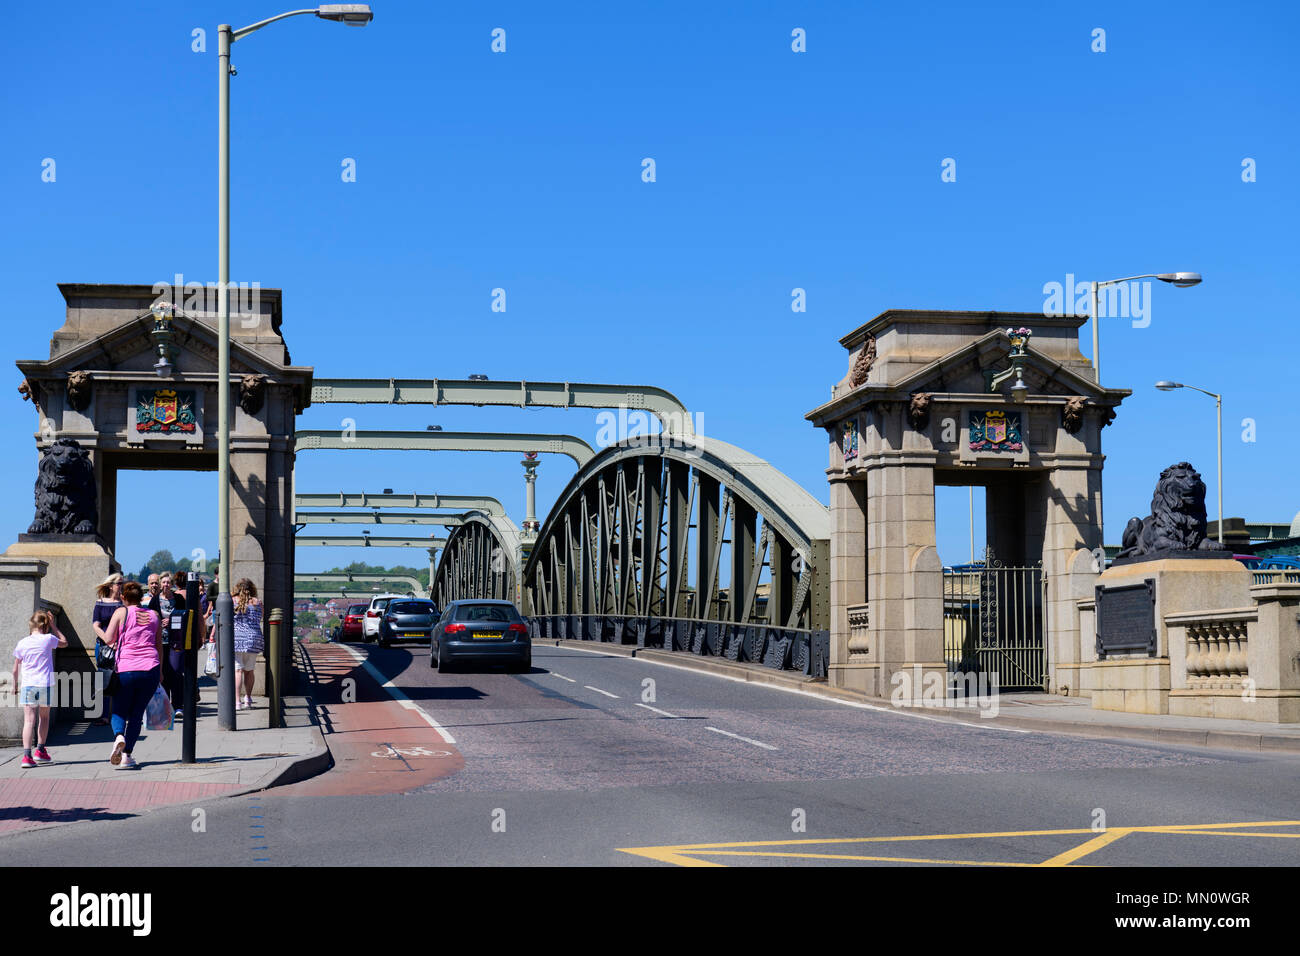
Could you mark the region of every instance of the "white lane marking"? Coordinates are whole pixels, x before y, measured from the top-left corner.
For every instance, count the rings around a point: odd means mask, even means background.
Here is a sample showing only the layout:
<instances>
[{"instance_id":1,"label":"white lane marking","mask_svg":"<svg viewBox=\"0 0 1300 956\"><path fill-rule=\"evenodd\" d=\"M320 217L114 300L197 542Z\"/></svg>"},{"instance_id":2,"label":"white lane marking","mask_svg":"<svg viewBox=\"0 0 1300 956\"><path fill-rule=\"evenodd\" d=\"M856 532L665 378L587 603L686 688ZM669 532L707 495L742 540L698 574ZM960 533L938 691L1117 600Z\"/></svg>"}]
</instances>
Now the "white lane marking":
<instances>
[{"instance_id":1,"label":"white lane marking","mask_svg":"<svg viewBox=\"0 0 1300 956\"><path fill-rule=\"evenodd\" d=\"M566 681L576 683L576 680L573 679L560 674L556 672L551 671L551 676L553 676Z\"/></svg>"},{"instance_id":2,"label":"white lane marking","mask_svg":"<svg viewBox=\"0 0 1300 956\"><path fill-rule=\"evenodd\" d=\"M756 746L769 750L775 750L779 749L774 746L714 727L708 726L707 730L749 743Z\"/></svg>"},{"instance_id":3,"label":"white lane marking","mask_svg":"<svg viewBox=\"0 0 1300 956\"><path fill-rule=\"evenodd\" d=\"M688 672L704 677L710 677L745 684L752 687L768 689L812 698L853 708L875 711L923 720L940 722L953 726L982 731L1030 734L1034 733L1053 734L1058 732L1045 730L1038 731L1000 726L986 726L963 721L919 714L905 708L891 708L862 702L850 701L785 686L752 681L730 675L714 673L658 660L638 657L628 657L634 661ZM603 651L566 645L555 649L597 654L606 657L626 657Z\"/></svg>"},{"instance_id":4,"label":"white lane marking","mask_svg":"<svg viewBox=\"0 0 1300 956\"><path fill-rule=\"evenodd\" d=\"M616 695L614 694L589 685L584 685L585 688L604 695L613 699L621 699Z\"/></svg>"},{"instance_id":5,"label":"white lane marking","mask_svg":"<svg viewBox=\"0 0 1300 956\"><path fill-rule=\"evenodd\" d=\"M665 711L643 703L637 703L636 705L666 717L675 719L679 719L678 716Z\"/></svg>"},{"instance_id":6,"label":"white lane marking","mask_svg":"<svg viewBox=\"0 0 1300 956\"><path fill-rule=\"evenodd\" d=\"M415 712L434 728L446 743L455 744L455 739L436 719L408 697L379 671L371 662L353 648L346 645L339 645L352 656L390 695L402 707Z\"/></svg>"}]
</instances>

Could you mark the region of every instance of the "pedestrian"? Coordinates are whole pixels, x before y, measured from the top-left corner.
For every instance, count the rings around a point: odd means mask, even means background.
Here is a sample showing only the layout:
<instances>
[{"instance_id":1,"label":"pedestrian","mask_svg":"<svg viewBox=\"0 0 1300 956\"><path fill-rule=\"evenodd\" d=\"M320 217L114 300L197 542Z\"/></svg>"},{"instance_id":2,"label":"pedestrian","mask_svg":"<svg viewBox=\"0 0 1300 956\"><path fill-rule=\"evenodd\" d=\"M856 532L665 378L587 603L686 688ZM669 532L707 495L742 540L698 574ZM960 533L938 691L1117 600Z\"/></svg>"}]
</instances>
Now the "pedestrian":
<instances>
[{"instance_id":1,"label":"pedestrian","mask_svg":"<svg viewBox=\"0 0 1300 956\"><path fill-rule=\"evenodd\" d=\"M251 580L244 578L237 582L235 590L234 615L234 654L236 701L236 710L253 708L251 695L255 677L256 660L264 645L262 630L262 605L257 596L257 589Z\"/></svg>"},{"instance_id":2,"label":"pedestrian","mask_svg":"<svg viewBox=\"0 0 1300 956\"><path fill-rule=\"evenodd\" d=\"M124 606L114 613L106 630L105 643L115 648L119 687L113 698L112 726L117 737L109 760L118 770L139 768L131 755L142 726L145 711L159 684L161 652L160 623L156 613L140 606L143 591L138 583L128 582L121 588Z\"/></svg>"},{"instance_id":3,"label":"pedestrian","mask_svg":"<svg viewBox=\"0 0 1300 956\"><path fill-rule=\"evenodd\" d=\"M104 640L106 627L114 612L122 606L121 593L124 578L119 572L108 576L97 588L97 597L92 614L92 625L96 640L95 649L95 661L98 671L105 676L103 680L107 681L114 668L114 654L112 649L105 644ZM95 726L106 726L110 723L108 715L111 711L111 697L104 693L101 686L101 699L99 703L100 717L93 722Z\"/></svg>"},{"instance_id":4,"label":"pedestrian","mask_svg":"<svg viewBox=\"0 0 1300 956\"><path fill-rule=\"evenodd\" d=\"M59 631L52 612L38 609L29 619L29 636L17 643L14 651L13 686L21 688L21 700L25 711L22 736L23 752L21 767L27 769L53 762L46 748L53 691L53 661L54 649L67 647L67 641ZM33 754L33 739L37 744Z\"/></svg>"},{"instance_id":5,"label":"pedestrian","mask_svg":"<svg viewBox=\"0 0 1300 956\"><path fill-rule=\"evenodd\" d=\"M159 590L145 606L160 616L163 651L161 677L163 686L172 702L176 717L184 716L180 705L183 699L183 636L177 623L177 616L185 611L186 607L183 591L178 590L174 582L182 589L185 581L184 572L177 572L175 579L170 571L159 574Z\"/></svg>"}]
</instances>

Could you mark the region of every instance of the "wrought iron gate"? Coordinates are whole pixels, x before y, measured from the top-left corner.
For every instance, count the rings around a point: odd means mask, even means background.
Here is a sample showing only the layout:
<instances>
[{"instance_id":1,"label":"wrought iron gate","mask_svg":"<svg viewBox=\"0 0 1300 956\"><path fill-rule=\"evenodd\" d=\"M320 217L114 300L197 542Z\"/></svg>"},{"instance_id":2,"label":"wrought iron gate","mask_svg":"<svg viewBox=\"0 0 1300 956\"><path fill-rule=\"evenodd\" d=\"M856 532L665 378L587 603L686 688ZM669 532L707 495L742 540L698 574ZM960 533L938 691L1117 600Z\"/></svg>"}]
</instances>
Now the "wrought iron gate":
<instances>
[{"instance_id":1,"label":"wrought iron gate","mask_svg":"<svg viewBox=\"0 0 1300 956\"><path fill-rule=\"evenodd\" d=\"M986 549L984 563L943 569L944 642L945 658L949 673L997 680L998 690L1044 690L1047 681L1046 650L1045 582L1040 564L1028 567L1005 567Z\"/></svg>"}]
</instances>

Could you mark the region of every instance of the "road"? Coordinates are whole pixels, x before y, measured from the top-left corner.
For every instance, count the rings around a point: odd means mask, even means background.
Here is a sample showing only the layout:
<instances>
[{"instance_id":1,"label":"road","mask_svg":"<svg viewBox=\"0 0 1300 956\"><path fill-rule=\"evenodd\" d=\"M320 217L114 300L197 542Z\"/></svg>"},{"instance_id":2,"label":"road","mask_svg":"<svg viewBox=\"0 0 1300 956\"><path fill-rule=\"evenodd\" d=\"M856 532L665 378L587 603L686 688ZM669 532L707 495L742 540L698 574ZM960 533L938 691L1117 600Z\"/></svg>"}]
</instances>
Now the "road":
<instances>
[{"instance_id":1,"label":"road","mask_svg":"<svg viewBox=\"0 0 1300 956\"><path fill-rule=\"evenodd\" d=\"M531 674L434 672L422 647L313 645L316 691L336 766L316 779L254 795L157 810L113 823L68 825L4 838L3 862L78 865L104 858L125 865L468 865L472 864L721 865L1062 864L1122 865L1296 865L1300 860L1300 758L1002 730L828 700L621 656L538 644Z\"/></svg>"}]
</instances>

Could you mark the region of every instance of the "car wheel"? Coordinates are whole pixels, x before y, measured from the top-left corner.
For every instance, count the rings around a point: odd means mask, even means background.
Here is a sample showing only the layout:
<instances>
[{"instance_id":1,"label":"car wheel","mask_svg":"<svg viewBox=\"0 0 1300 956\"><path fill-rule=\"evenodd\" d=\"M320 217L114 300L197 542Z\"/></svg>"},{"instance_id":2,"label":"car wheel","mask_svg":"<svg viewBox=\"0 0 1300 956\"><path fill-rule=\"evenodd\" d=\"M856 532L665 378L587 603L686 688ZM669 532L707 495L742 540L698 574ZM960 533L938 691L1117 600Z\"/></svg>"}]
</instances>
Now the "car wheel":
<instances>
[{"instance_id":1,"label":"car wheel","mask_svg":"<svg viewBox=\"0 0 1300 956\"><path fill-rule=\"evenodd\" d=\"M451 669L451 665L450 661L444 661L439 653L437 660L437 672L441 674L449 673Z\"/></svg>"}]
</instances>

